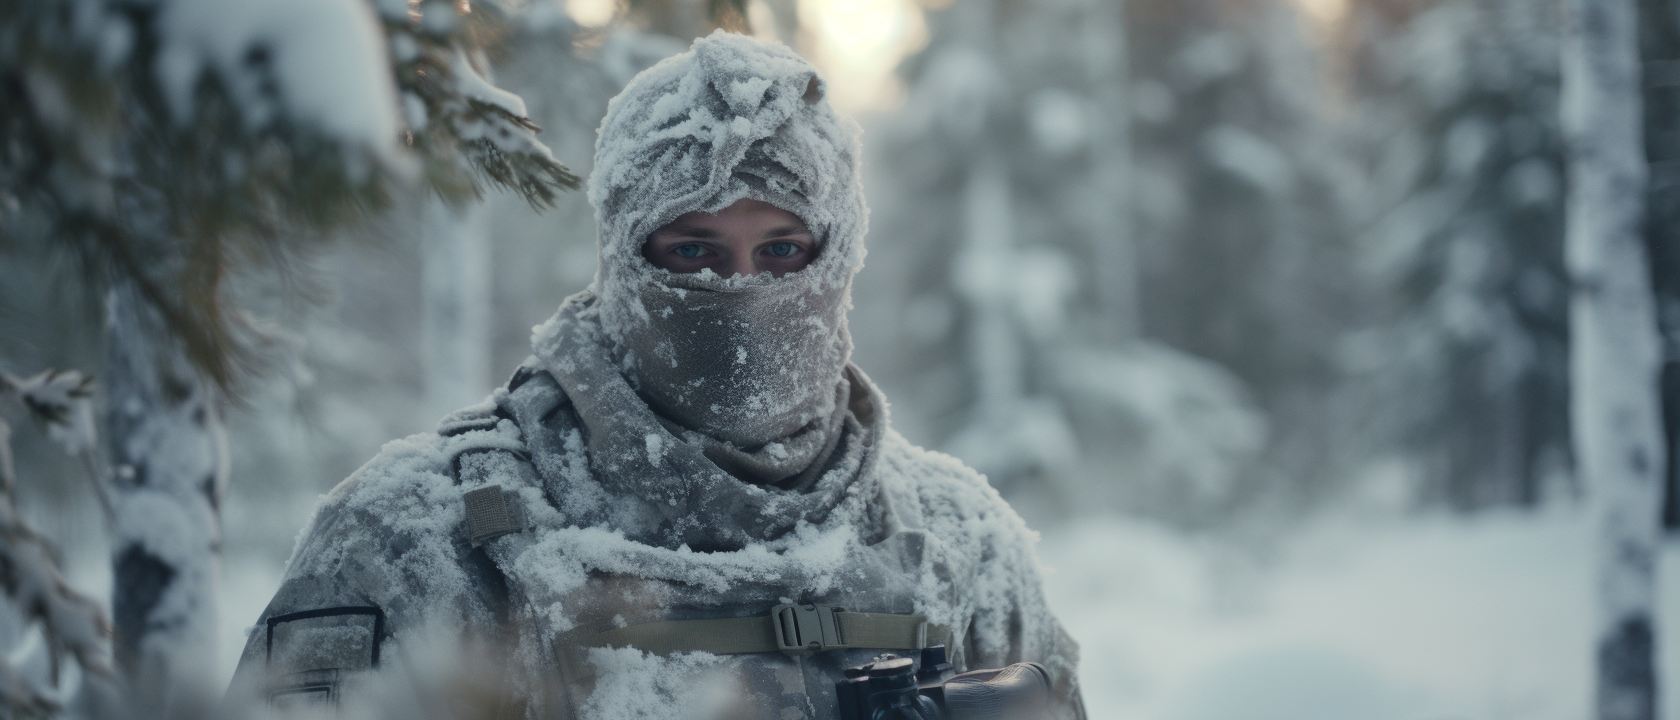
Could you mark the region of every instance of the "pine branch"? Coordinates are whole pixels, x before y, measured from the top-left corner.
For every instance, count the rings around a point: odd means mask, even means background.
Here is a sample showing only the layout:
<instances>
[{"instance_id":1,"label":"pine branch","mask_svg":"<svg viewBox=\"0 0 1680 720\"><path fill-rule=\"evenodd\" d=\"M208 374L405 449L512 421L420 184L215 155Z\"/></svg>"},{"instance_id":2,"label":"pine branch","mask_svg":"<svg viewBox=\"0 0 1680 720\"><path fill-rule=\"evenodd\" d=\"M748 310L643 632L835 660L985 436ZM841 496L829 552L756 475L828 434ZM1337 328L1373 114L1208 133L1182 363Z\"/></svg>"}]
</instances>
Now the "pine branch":
<instances>
[{"instance_id":1,"label":"pine branch","mask_svg":"<svg viewBox=\"0 0 1680 720\"><path fill-rule=\"evenodd\" d=\"M487 185L518 193L537 209L551 207L559 191L579 188L582 179L554 158L548 147L535 138L540 128L525 115L523 100L494 86L486 78L478 42L502 35L501 18L486 4L462 14L450 2L423 2L417 15L388 13L384 16L397 82L408 116L410 144L424 160L426 179L444 200L456 203L478 199Z\"/></svg>"},{"instance_id":2,"label":"pine branch","mask_svg":"<svg viewBox=\"0 0 1680 720\"><path fill-rule=\"evenodd\" d=\"M107 661L110 626L94 601L74 590L62 579L57 551L24 520L14 504L15 479L8 424L0 419L0 584L22 621L40 623L48 654L49 684L58 686L60 660L67 654L82 668L85 682L107 684L117 681ZM92 381L81 373L48 371L24 381L0 372L0 393L17 396L34 417L57 427L72 427L85 408ZM56 716L63 708L18 672L7 658L0 658L0 716L11 718L42 718Z\"/></svg>"},{"instance_id":3,"label":"pine branch","mask_svg":"<svg viewBox=\"0 0 1680 720\"><path fill-rule=\"evenodd\" d=\"M77 260L93 293L116 282L131 282L153 309L159 331L179 342L190 360L231 397L261 366L254 330L226 306L222 282L234 268L286 272L330 230L359 222L388 205L394 189L420 179L452 203L476 199L486 186L512 190L540 209L582 182L540 142L519 98L489 84L477 62L479 43L495 41L498 17L488 7L476 12L435 0L413 9L402 3L379 3L395 87L408 110L409 157L399 157L325 130L288 111L270 47L255 43L236 67L207 62L191 76L189 104L181 105L180 78L160 76L168 35L159 29L170 3L140 4L110 0L43 0L0 6L0 231L0 238L35 237Z\"/></svg>"}]
</instances>

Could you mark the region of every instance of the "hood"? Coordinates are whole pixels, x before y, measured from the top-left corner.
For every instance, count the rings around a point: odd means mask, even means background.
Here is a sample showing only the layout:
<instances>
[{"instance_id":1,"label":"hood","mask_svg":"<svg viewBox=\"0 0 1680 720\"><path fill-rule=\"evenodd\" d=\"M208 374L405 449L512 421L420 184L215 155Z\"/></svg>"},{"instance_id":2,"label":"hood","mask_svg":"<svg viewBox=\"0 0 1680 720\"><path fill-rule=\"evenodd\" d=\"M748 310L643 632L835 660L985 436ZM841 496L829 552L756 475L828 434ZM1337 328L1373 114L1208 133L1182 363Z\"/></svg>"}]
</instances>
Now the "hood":
<instances>
[{"instance_id":1,"label":"hood","mask_svg":"<svg viewBox=\"0 0 1680 720\"><path fill-rule=\"evenodd\" d=\"M866 213L859 180L857 127L828 106L825 84L812 67L785 46L719 31L637 76L610 104L600 129L588 192L599 226L599 267L590 291L596 298L601 338L613 362L639 397L664 419L682 428L748 451L797 435L831 431L844 408L839 389L852 346L846 322L852 276L862 265ZM642 256L642 247L651 232L690 211L716 212L745 197L769 203L799 216L818 240L818 255L807 268L781 277L722 278L708 271L684 275L656 268Z\"/></svg>"}]
</instances>

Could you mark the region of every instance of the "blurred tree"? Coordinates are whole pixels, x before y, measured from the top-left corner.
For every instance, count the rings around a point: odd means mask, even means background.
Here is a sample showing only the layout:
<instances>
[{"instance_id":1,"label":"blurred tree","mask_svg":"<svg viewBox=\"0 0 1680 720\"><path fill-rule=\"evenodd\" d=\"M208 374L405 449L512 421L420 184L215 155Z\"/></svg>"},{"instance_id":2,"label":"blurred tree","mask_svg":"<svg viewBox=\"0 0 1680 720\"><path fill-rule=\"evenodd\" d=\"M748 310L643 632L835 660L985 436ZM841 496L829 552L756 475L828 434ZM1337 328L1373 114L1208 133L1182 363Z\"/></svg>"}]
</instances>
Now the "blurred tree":
<instances>
[{"instance_id":1,"label":"blurred tree","mask_svg":"<svg viewBox=\"0 0 1680 720\"><path fill-rule=\"evenodd\" d=\"M1258 438L1264 462L1241 465L1211 505L1211 521L1236 508L1309 508L1346 482L1350 404L1339 402L1334 346L1350 330L1369 320L1372 304L1364 283L1356 276L1357 256L1334 205L1336 148L1324 118L1328 67L1319 56L1323 39L1300 3L1247 0L1240 2L1170 2L1149 0L1130 4L1132 88L1129 96L1138 179L1134 183L1143 334L1227 369L1250 394L1266 421ZM1242 436L1214 425L1207 431Z\"/></svg>"},{"instance_id":2,"label":"blurred tree","mask_svg":"<svg viewBox=\"0 0 1680 720\"><path fill-rule=\"evenodd\" d=\"M1338 358L1352 405L1368 408L1347 444L1358 458L1403 451L1420 460L1417 500L1464 510L1537 503L1549 488L1568 492L1568 330L1562 244L1562 147L1557 119L1558 5L1520 0L1355 3L1332 42L1343 59L1346 105L1339 123L1336 206L1358 249L1357 277L1373 289L1376 315L1339 343Z\"/></svg>"},{"instance_id":3,"label":"blurred tree","mask_svg":"<svg viewBox=\"0 0 1680 720\"><path fill-rule=\"evenodd\" d=\"M899 418L989 471L1001 487L1034 473L1080 479L1075 486L1105 488L1131 510L1207 522L1241 506L1310 507L1372 478L1392 500L1473 509L1537 503L1547 492L1569 493L1567 294L1563 262L1556 3L1515 0L1400 0L1305 7L1283 2L1133 2L1122 16L1103 2L970 2L930 13L930 46L904 64L910 98L874 139L877 237L929 238L925 251L877 241L859 309L869 313L869 295L910 298L888 352L864 335L859 349L889 357L883 377L910 376ZM1075 345L1109 342L1111 357L1141 339L1177 349L1146 362L1093 361ZM1118 59L1099 62L1090 47L1126 47ZM1076 446L1079 470L1050 460Z\"/></svg>"},{"instance_id":4,"label":"blurred tree","mask_svg":"<svg viewBox=\"0 0 1680 720\"><path fill-rule=\"evenodd\" d=\"M453 208L435 198L427 198L420 211L421 221L416 226L422 251L420 363L423 377L425 417L435 419L482 400L491 389L491 251L487 210L480 202L461 208Z\"/></svg>"},{"instance_id":5,"label":"blurred tree","mask_svg":"<svg viewBox=\"0 0 1680 720\"><path fill-rule=\"evenodd\" d=\"M323 229L353 222L417 176L446 198L463 202L487 183L514 189L538 206L579 181L537 141L517 97L489 85L467 60L482 31L465 3L386 1L374 7L348 0L276 5L263 2L51 0L0 6L0 235L9 243L35 242L75 259L93 296L105 296L112 547L118 661L145 694L141 705L160 709L210 697L202 683L215 656L211 587L220 539L219 502L227 458L220 428L220 396L254 369L256 334L227 303L223 281L232 269L285 268Z\"/></svg>"},{"instance_id":6,"label":"blurred tree","mask_svg":"<svg viewBox=\"0 0 1680 720\"><path fill-rule=\"evenodd\" d=\"M718 27L732 32L749 32L746 8L748 0L625 0L627 7L627 23L642 31L687 40L707 35Z\"/></svg>"},{"instance_id":7,"label":"blurred tree","mask_svg":"<svg viewBox=\"0 0 1680 720\"><path fill-rule=\"evenodd\" d=\"M1265 444L1266 422L1240 381L1218 365L1144 338L1153 333L1145 241L1154 212L1185 214L1177 180L1134 158L1134 118L1180 124L1136 109L1140 89L1160 105L1174 100L1158 82L1142 87L1133 78L1140 50L1128 42L1158 29L1130 33L1127 5L1101 0L1062 0L1046 3L976 0L929 12L930 44L900 67L909 89L904 107L872 130L869 143L873 221L870 270L859 276L857 333L860 356L900 401L895 419L913 436L959 455L1020 503L1116 507L1180 521L1203 523L1218 517Z\"/></svg>"},{"instance_id":8,"label":"blurred tree","mask_svg":"<svg viewBox=\"0 0 1680 720\"><path fill-rule=\"evenodd\" d=\"M1061 408L1045 396L1026 333L1035 330L1047 337L1058 336L1074 267L1068 252L1078 246L1023 242L1023 224L1046 223L1067 238L1083 239L1084 206L1053 192L1039 194L1016 177L1026 171L1036 179L1061 170L1085 177L1083 157L1089 122L1079 51L1055 47L1057 33L1076 33L1086 3L1056 2L1030 8L1014 3L980 0L957 3L929 15L930 45L901 66L910 91L905 106L866 149L880 159L869 183L875 200L870 270L859 278L858 296L909 297L909 311L898 318L853 323L864 347L871 328L884 326L907 336L909 343L881 343L908 352L866 362L883 376L909 376L905 388L889 388L908 413L898 417L915 434L920 423L935 441L947 439L953 450L1003 488L1071 459L1073 441ZM1037 137L1028 132L1029 114L1040 99L1046 123ZM1033 277L1035 288L1017 281L1016 270ZM1047 228L1033 227L1030 238L1039 239Z\"/></svg>"},{"instance_id":9,"label":"blurred tree","mask_svg":"<svg viewBox=\"0 0 1680 720\"><path fill-rule=\"evenodd\" d=\"M1600 720L1655 720L1657 713L1655 609L1656 573L1660 549L1661 475L1666 462L1662 435L1659 392L1660 356L1657 319L1647 255L1647 145L1643 139L1642 90L1636 0L1570 0L1563 46L1563 120L1568 142L1567 262L1571 279L1571 406L1574 444L1596 523L1597 619L1595 642L1597 674L1596 717Z\"/></svg>"},{"instance_id":10,"label":"blurred tree","mask_svg":"<svg viewBox=\"0 0 1680 720\"><path fill-rule=\"evenodd\" d=\"M1640 0L1638 5L1643 99L1644 141L1649 170L1645 230L1657 303L1657 317L1662 336L1662 368L1661 381L1664 427L1668 461L1662 476L1664 481L1663 522L1669 530L1680 530L1680 15L1673 3L1657 0Z\"/></svg>"}]
</instances>

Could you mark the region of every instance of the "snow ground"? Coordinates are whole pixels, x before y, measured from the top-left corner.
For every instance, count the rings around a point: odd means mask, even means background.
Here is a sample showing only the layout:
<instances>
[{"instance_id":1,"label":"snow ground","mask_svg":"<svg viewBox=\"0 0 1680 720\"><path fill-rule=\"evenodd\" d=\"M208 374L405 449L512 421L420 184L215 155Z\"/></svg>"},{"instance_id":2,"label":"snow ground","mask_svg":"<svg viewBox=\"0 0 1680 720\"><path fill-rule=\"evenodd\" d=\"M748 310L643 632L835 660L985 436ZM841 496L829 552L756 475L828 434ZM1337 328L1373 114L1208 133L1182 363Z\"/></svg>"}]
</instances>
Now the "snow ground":
<instances>
[{"instance_id":1,"label":"snow ground","mask_svg":"<svg viewBox=\"0 0 1680 720\"><path fill-rule=\"evenodd\" d=\"M1264 552L1189 536L1139 520L1094 517L1044 529L1040 555L1052 571L1047 580L1051 602L1083 647L1083 684L1093 720L1576 720L1590 716L1590 631L1592 615L1589 528L1579 511L1551 512L1379 519L1341 516L1313 524ZM223 672L230 677L246 629L278 586L280 568L273 560L230 557L222 583ZM1680 720L1680 544L1669 541L1661 570L1664 689L1666 720Z\"/></svg>"},{"instance_id":2,"label":"snow ground","mask_svg":"<svg viewBox=\"0 0 1680 720\"><path fill-rule=\"evenodd\" d=\"M1259 562L1228 546L1223 548L1138 521L1093 518L1045 530L1039 555L1054 570L1047 580L1051 602L1083 647L1082 678L1091 717L1139 720L1539 720L1590 717L1592 605L1588 525L1577 511L1380 520L1340 518L1303 529ZM1680 544L1671 540L1663 557L1659 634L1667 627L1660 662L1667 720L1680 720L1680 638Z\"/></svg>"}]
</instances>

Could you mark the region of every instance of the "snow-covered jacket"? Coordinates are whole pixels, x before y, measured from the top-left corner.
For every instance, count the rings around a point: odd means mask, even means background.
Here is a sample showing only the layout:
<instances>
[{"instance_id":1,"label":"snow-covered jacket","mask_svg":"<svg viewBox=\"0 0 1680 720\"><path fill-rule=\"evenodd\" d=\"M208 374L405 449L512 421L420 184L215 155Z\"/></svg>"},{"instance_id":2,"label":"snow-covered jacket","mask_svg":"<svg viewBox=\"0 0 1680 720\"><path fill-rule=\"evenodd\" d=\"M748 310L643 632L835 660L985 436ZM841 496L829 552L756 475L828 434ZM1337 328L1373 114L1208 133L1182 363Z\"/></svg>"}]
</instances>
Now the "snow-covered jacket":
<instances>
[{"instance_id":1,"label":"snow-covered jacket","mask_svg":"<svg viewBox=\"0 0 1680 720\"><path fill-rule=\"evenodd\" d=\"M984 479L957 460L913 446L890 427L885 399L850 359L845 317L852 274L861 266L865 212L856 172L856 131L828 108L816 72L783 46L720 33L640 75L608 108L589 190L601 223L601 269L591 289L568 299L533 335L533 355L488 402L447 417L437 432L394 441L329 495L301 538L280 589L251 633L229 697L278 704L399 697L420 711L461 705L494 706L497 718L838 718L835 681L883 652L945 643L959 671L1034 660L1049 669L1058 718L1083 717L1076 677L1077 647L1046 607L1028 528ZM811 266L781 278L678 275L655 269L638 252L648 233L686 211L720 209L745 196L798 214L822 246ZM836 622L747 623L779 647L728 650L729 643L762 644L765 638L734 635L684 644L696 621L768 617L792 604ZM908 637L843 637L867 618ZM814 645L781 641L815 627L822 636ZM665 627L653 636L623 633Z\"/></svg>"},{"instance_id":2,"label":"snow-covered jacket","mask_svg":"<svg viewBox=\"0 0 1680 720\"><path fill-rule=\"evenodd\" d=\"M840 502L818 522L801 522L783 537L730 551L706 552L641 544L611 530L568 524L560 493L588 491L580 430L573 405L546 372L526 367L486 405L452 416L437 433L396 440L331 493L303 534L280 589L250 634L232 692L247 699L336 698L356 670L405 664L423 667L439 661L416 656L489 642L506 665L499 703L541 718L679 718L704 707L722 717L837 719L834 685L845 668L869 662L881 649L843 649L808 654L652 655L630 648L588 650L584 673L567 672L555 643L572 634L665 620L763 615L784 602L818 603L860 612L918 614L949 631L956 666L967 670L1035 660L1050 668L1063 717L1078 717L1077 648L1046 606L1027 526L983 479L956 459L913 446L888 426L883 399L854 368L850 404L860 430L840 463L857 468ZM499 484L524 511L526 530L471 546L463 494ZM555 464L552 484L539 477L537 464ZM718 710L720 686L736 707ZM569 468L582 487L565 482Z\"/></svg>"}]
</instances>

